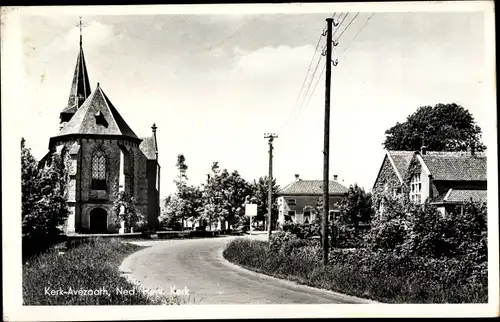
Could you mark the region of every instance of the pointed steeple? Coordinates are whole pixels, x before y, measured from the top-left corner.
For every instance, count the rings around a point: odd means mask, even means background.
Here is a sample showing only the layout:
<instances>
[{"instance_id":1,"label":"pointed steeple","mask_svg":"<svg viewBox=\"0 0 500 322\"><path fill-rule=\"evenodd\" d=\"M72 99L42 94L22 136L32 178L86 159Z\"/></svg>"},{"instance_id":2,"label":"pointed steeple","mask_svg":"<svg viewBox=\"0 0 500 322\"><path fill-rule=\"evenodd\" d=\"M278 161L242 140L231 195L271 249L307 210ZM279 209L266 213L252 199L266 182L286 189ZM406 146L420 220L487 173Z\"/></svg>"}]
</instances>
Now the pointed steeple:
<instances>
[{"instance_id":1,"label":"pointed steeple","mask_svg":"<svg viewBox=\"0 0 500 322\"><path fill-rule=\"evenodd\" d=\"M91 92L90 83L87 71L84 55L82 44L82 27L83 27L80 16L79 29L80 27L80 36L79 51L78 55L70 92L67 106L60 114L60 123L68 122L72 117L78 109L89 96Z\"/></svg>"}]
</instances>

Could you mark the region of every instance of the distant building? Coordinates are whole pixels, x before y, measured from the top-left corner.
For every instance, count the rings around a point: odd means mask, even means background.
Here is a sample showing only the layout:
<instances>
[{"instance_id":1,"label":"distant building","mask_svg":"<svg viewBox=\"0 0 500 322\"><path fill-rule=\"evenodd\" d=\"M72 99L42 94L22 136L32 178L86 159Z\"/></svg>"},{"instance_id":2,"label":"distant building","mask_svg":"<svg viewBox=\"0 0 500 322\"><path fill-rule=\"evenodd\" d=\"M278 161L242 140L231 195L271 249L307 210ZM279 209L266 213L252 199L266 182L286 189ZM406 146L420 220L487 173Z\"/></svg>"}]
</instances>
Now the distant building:
<instances>
[{"instance_id":1,"label":"distant building","mask_svg":"<svg viewBox=\"0 0 500 322\"><path fill-rule=\"evenodd\" d=\"M310 211L310 207L316 207L319 198L323 196L323 180L302 180L296 174L296 180L289 184L279 191L277 200L279 213L278 217L278 221L281 225L287 221L295 222L300 224L309 223L315 220L315 214ZM330 220L332 220L335 213L339 211L339 204L343 198L348 194L348 188L334 180L329 182L329 198Z\"/></svg>"},{"instance_id":2,"label":"distant building","mask_svg":"<svg viewBox=\"0 0 500 322\"><path fill-rule=\"evenodd\" d=\"M111 209L119 191L127 191L135 200L136 209L140 211L147 220L149 228L156 228L158 224L160 168L158 161L158 149L156 135L156 126L153 124L151 137L140 139L124 120L97 82L97 87L92 93L80 36L80 46L68 101L67 105L60 114L60 129L58 134L50 138L49 151L41 161L41 165L45 166L51 154L64 152L68 155L69 183L67 198L70 214L65 227L66 233L103 233L119 231L120 225Z\"/></svg>"},{"instance_id":3,"label":"distant building","mask_svg":"<svg viewBox=\"0 0 500 322\"><path fill-rule=\"evenodd\" d=\"M436 206L443 214L450 211L457 206L462 206L466 201L483 202L487 201L487 159L485 153L478 153L473 150L466 152L446 152L426 151L425 147L420 151L413 152L393 151L387 151L385 158L374 185L373 190L374 196L385 193L389 193L396 197L404 193L411 202L422 204L427 200ZM396 174L398 180L395 180L394 174Z\"/></svg>"}]
</instances>

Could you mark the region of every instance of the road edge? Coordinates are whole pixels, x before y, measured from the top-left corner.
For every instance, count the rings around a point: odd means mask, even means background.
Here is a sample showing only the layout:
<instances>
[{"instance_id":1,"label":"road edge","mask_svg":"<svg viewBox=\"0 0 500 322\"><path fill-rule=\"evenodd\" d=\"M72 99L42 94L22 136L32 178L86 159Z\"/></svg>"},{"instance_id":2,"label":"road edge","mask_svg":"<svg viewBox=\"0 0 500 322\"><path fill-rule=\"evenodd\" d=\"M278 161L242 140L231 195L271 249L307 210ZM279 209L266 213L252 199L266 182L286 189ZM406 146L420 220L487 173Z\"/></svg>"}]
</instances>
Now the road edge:
<instances>
[{"instance_id":1,"label":"road edge","mask_svg":"<svg viewBox=\"0 0 500 322\"><path fill-rule=\"evenodd\" d=\"M223 252L225 249L220 250L217 255L223 264L227 266L258 277L264 279L269 279L290 286L301 288L305 290L320 292L326 293L330 295L334 295L344 299L349 300L355 303L351 304L384 304L381 302L367 299L345 294L332 291L311 286L280 278L275 277L267 274L257 272L243 267L233 263L229 261L223 256Z\"/></svg>"}]
</instances>

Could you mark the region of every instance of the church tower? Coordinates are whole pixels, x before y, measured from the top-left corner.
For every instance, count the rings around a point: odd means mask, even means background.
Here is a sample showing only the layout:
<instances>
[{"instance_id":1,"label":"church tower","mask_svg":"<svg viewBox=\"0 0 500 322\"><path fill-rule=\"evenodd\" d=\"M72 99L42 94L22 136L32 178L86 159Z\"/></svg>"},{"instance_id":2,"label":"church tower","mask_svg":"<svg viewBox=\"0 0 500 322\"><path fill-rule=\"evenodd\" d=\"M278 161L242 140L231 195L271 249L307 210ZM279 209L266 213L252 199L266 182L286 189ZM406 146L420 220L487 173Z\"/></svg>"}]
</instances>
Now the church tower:
<instances>
[{"instance_id":1,"label":"church tower","mask_svg":"<svg viewBox=\"0 0 500 322\"><path fill-rule=\"evenodd\" d=\"M152 137L142 138L138 137L120 114L98 83L95 89L91 92L82 43L82 25L80 19L80 46L68 101L67 105L59 115L61 127L58 133L50 139L48 156L52 153L65 154L69 177L67 193L67 202L70 212L66 225L66 233L98 233L123 232L113 205L120 192L125 192L135 200L135 207L146 219L148 225L141 228L157 229L159 210L159 174L160 170L156 137L156 126L153 127ZM133 227L137 230L142 227Z\"/></svg>"},{"instance_id":2,"label":"church tower","mask_svg":"<svg viewBox=\"0 0 500 322\"><path fill-rule=\"evenodd\" d=\"M82 28L83 26L80 17L80 24L79 22L80 31L79 54L78 52L77 60L74 73L67 105L60 114L60 118L61 128L67 123L81 106L91 93L90 83L85 61L83 49L82 32Z\"/></svg>"}]
</instances>

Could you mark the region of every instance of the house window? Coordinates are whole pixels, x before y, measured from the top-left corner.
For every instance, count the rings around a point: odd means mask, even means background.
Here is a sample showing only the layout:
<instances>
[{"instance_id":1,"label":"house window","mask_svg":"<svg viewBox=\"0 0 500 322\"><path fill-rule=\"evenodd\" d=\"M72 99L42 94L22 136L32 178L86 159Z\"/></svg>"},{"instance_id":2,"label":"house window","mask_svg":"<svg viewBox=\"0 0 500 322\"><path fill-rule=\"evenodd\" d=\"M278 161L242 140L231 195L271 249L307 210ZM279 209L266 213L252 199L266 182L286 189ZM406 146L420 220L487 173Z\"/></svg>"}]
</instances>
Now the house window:
<instances>
[{"instance_id":1,"label":"house window","mask_svg":"<svg viewBox=\"0 0 500 322\"><path fill-rule=\"evenodd\" d=\"M310 211L305 211L303 212L304 220L304 224L309 224L311 220L311 215Z\"/></svg>"},{"instance_id":2,"label":"house window","mask_svg":"<svg viewBox=\"0 0 500 322\"><path fill-rule=\"evenodd\" d=\"M411 177L410 186L410 201L420 204L421 202L421 189L422 187L421 178L420 174L416 174Z\"/></svg>"},{"instance_id":3,"label":"house window","mask_svg":"<svg viewBox=\"0 0 500 322\"><path fill-rule=\"evenodd\" d=\"M287 203L289 206L295 206L296 204L296 199L289 199Z\"/></svg>"},{"instance_id":4,"label":"house window","mask_svg":"<svg viewBox=\"0 0 500 322\"><path fill-rule=\"evenodd\" d=\"M328 219L329 221L333 221L336 217L338 212L340 211L337 210L330 210L329 213Z\"/></svg>"},{"instance_id":5,"label":"house window","mask_svg":"<svg viewBox=\"0 0 500 322\"><path fill-rule=\"evenodd\" d=\"M401 194L401 188L399 187L395 188L393 190L393 196L396 197Z\"/></svg>"},{"instance_id":6,"label":"house window","mask_svg":"<svg viewBox=\"0 0 500 322\"><path fill-rule=\"evenodd\" d=\"M92 162L92 179L91 188L95 190L106 190L106 160L105 153L100 150L98 150L93 154L91 164Z\"/></svg>"},{"instance_id":7,"label":"house window","mask_svg":"<svg viewBox=\"0 0 500 322\"><path fill-rule=\"evenodd\" d=\"M285 217L285 221L294 221L295 219L295 211L288 211L288 215L286 216Z\"/></svg>"}]
</instances>

